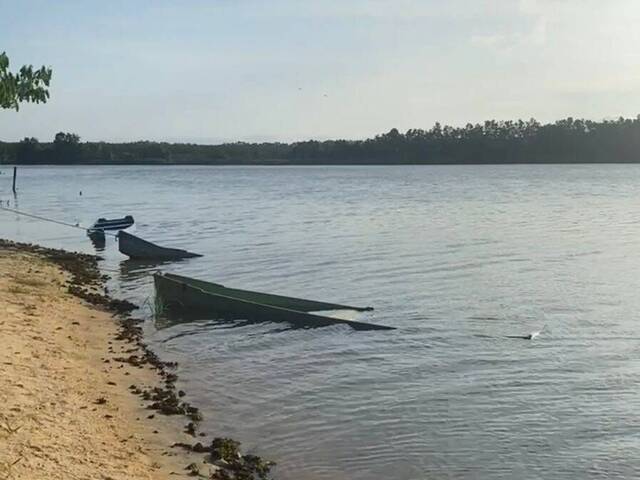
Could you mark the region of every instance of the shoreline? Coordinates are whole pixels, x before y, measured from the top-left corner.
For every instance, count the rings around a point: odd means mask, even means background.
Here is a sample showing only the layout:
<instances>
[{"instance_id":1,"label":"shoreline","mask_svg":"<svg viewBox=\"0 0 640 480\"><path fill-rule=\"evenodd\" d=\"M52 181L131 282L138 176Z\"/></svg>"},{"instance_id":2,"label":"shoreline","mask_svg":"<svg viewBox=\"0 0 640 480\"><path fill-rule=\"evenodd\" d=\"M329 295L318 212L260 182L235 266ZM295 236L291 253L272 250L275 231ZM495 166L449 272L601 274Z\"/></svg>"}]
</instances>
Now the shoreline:
<instances>
[{"instance_id":1,"label":"shoreline","mask_svg":"<svg viewBox=\"0 0 640 480\"><path fill-rule=\"evenodd\" d=\"M164 479L191 476L215 479L242 479L267 478L272 464L256 456L239 454L239 443L227 438L212 438L199 431L200 410L183 400L187 394L175 388L177 364L160 360L143 341L140 320L130 314L138 307L130 303L109 297L104 286L107 277L100 273L96 256L52 249L0 239L0 394L0 469L0 479L40 478L45 479Z\"/></svg>"},{"instance_id":2,"label":"shoreline","mask_svg":"<svg viewBox=\"0 0 640 480\"><path fill-rule=\"evenodd\" d=\"M594 161L581 160L571 161L567 160L515 161L500 161L456 162L448 161L420 162L403 161L393 162L338 162L321 161L313 163L280 161L281 160L268 161L215 163L207 162L147 162L139 161L64 163L18 163L12 162L0 163L0 168L8 168L19 167L23 168L46 167L67 167L71 168L84 167L104 167L111 166L116 167L137 166L160 167L289 167L377 167L412 166L436 167L447 166L550 166L554 165L569 166L575 165L579 166L590 165L640 165L640 159L606 161L599 159Z\"/></svg>"}]
</instances>

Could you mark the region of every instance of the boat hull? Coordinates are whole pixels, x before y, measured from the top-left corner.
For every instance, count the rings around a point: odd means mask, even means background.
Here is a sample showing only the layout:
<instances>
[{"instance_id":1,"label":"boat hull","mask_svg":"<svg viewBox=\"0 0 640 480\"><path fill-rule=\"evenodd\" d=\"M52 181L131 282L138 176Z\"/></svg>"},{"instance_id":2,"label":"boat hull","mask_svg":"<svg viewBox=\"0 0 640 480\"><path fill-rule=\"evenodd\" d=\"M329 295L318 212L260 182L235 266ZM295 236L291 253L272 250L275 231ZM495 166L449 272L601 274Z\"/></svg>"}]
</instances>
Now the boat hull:
<instances>
[{"instance_id":1,"label":"boat hull","mask_svg":"<svg viewBox=\"0 0 640 480\"><path fill-rule=\"evenodd\" d=\"M239 289L229 288L222 285L179 275L174 274L164 273L163 277L168 280L198 288L207 293L227 296L255 303L265 304L271 306L306 312L337 310L372 311L373 307L359 307L340 304L316 301L298 298Z\"/></svg>"},{"instance_id":2,"label":"boat hull","mask_svg":"<svg viewBox=\"0 0 640 480\"><path fill-rule=\"evenodd\" d=\"M201 314L205 318L241 319L245 320L258 321L286 322L295 327L306 328L321 327L342 324L348 325L357 330L390 330L392 327L329 317L284 307L284 299L290 299L299 302L304 300L290 297L275 296L278 300L279 305L261 303L240 297L239 294L262 295L263 300L271 295L226 288L222 285L166 274L154 274L154 280L157 296L162 306L170 311L187 313L191 315ZM201 288L203 283L212 286L208 291ZM313 302L324 305L338 305L321 302ZM364 310L352 307L346 307L351 309Z\"/></svg>"},{"instance_id":3,"label":"boat hull","mask_svg":"<svg viewBox=\"0 0 640 480\"><path fill-rule=\"evenodd\" d=\"M153 243L144 240L126 232L122 231L118 235L118 245L119 251L133 259L140 260L173 260L187 258L200 257L201 255L190 252L180 249L162 247Z\"/></svg>"},{"instance_id":4,"label":"boat hull","mask_svg":"<svg viewBox=\"0 0 640 480\"><path fill-rule=\"evenodd\" d=\"M88 230L100 231L115 230L122 230L128 228L134 224L134 220L132 216L126 216L125 218L109 220L101 218Z\"/></svg>"}]
</instances>

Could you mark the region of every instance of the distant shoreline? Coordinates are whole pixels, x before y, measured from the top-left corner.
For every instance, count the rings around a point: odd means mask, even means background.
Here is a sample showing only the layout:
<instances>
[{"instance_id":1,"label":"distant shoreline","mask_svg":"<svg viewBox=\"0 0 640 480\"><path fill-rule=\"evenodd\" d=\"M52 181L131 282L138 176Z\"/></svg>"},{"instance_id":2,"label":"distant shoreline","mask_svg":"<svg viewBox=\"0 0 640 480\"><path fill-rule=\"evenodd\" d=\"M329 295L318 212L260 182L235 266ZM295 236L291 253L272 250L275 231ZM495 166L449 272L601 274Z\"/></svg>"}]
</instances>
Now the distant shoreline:
<instances>
[{"instance_id":1,"label":"distant shoreline","mask_svg":"<svg viewBox=\"0 0 640 480\"><path fill-rule=\"evenodd\" d=\"M0 142L0 164L36 165L269 165L464 165L543 164L640 163L640 116L630 119L622 118L598 122L589 120L568 118L544 125L534 119L509 121L488 120L481 124L468 124L463 127L442 126L438 122L430 130L410 129L403 133L394 128L387 132L365 140L338 140L258 143L237 142L214 145L141 141L122 143L94 142L81 142L78 134L58 132L52 142L42 142L29 136L18 142Z\"/></svg>"},{"instance_id":2,"label":"distant shoreline","mask_svg":"<svg viewBox=\"0 0 640 480\"><path fill-rule=\"evenodd\" d=\"M78 163L46 163L40 164L0 163L0 168L23 167L72 167L131 166L155 166L160 167L189 166L232 167L335 167L343 166L348 167L360 166L365 167L418 166L497 166L530 165L633 165L640 164L640 157L638 160L620 161L545 161L535 162L531 161L497 162L470 162L412 163L339 163L288 163L269 162L257 163L243 163L239 162L233 163L176 162L172 163L162 162L122 162L96 163L92 162Z\"/></svg>"}]
</instances>

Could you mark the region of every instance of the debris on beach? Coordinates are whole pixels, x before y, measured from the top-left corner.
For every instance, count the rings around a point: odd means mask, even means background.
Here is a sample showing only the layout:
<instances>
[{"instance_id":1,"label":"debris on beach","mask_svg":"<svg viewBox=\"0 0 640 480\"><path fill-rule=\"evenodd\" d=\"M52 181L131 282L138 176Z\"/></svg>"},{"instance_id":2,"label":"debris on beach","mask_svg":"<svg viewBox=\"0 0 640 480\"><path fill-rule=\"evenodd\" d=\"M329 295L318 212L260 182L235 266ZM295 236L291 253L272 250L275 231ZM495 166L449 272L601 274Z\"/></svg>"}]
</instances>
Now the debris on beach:
<instances>
[{"instance_id":1,"label":"debris on beach","mask_svg":"<svg viewBox=\"0 0 640 480\"><path fill-rule=\"evenodd\" d=\"M240 452L240 442L234 440L229 438L218 437L213 439L209 446L205 446L199 442L192 445L184 443L176 443L172 447L181 448L190 452L199 453L208 453L210 462L218 468L208 477L212 480L266 480L275 462L268 461L254 455L248 454L242 455ZM194 468L191 465L186 468L193 472ZM198 466L197 471L200 471Z\"/></svg>"}]
</instances>

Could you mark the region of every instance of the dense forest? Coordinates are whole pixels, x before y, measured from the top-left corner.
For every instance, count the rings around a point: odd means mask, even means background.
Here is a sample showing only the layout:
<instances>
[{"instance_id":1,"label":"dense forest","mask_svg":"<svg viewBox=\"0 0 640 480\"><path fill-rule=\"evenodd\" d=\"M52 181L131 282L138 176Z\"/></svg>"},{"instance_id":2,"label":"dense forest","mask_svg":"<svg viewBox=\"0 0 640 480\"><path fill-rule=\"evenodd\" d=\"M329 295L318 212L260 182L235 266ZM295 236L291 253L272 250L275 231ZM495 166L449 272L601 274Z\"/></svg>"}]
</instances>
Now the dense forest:
<instances>
[{"instance_id":1,"label":"dense forest","mask_svg":"<svg viewBox=\"0 0 640 480\"><path fill-rule=\"evenodd\" d=\"M624 163L640 161L640 115L634 119L605 120L600 122L569 118L544 125L533 119L526 121L487 121L482 124L468 124L463 127L441 126L438 122L430 130L412 129L403 134L396 129L367 140L351 140L303 141L292 143L229 143L217 145L177 144L143 141L127 143L81 142L78 134L59 132L51 142L41 142L34 137L11 143L0 142L0 163L35 164L290 164L302 165L323 164L488 164L511 163Z\"/></svg>"}]
</instances>

